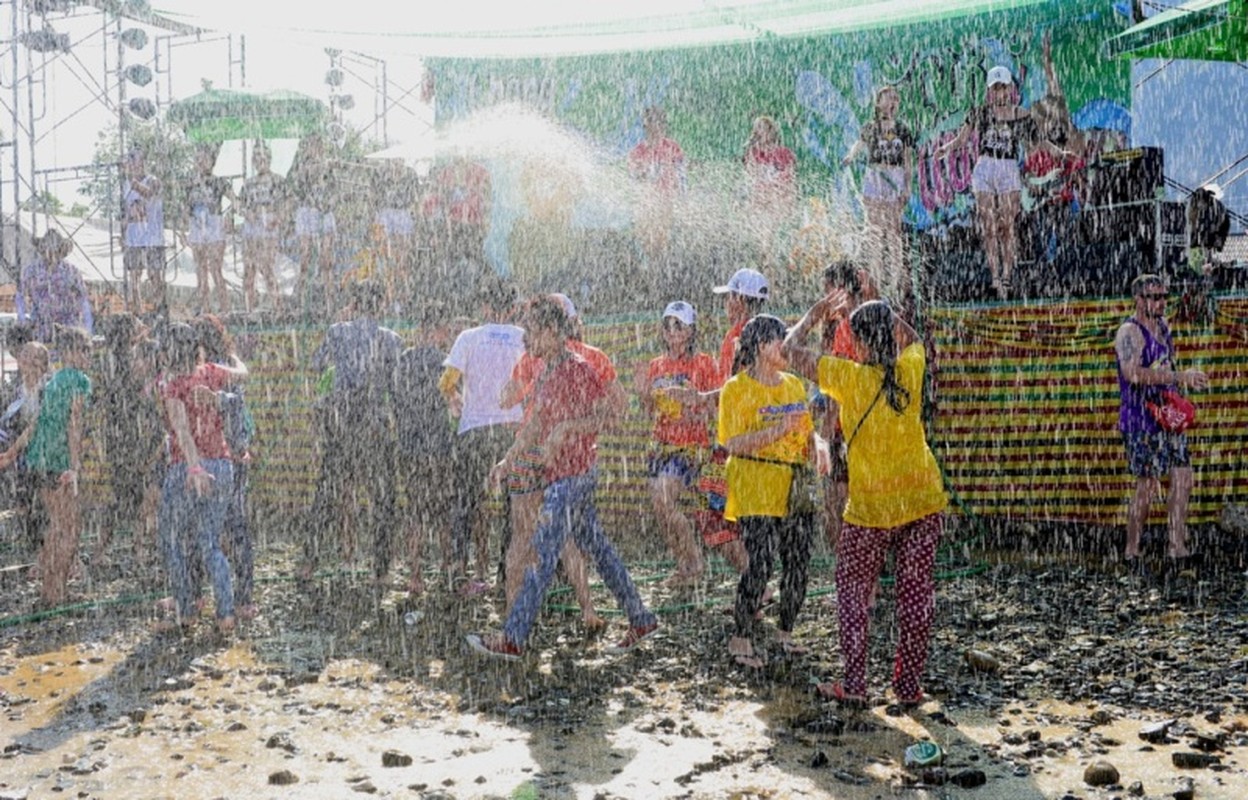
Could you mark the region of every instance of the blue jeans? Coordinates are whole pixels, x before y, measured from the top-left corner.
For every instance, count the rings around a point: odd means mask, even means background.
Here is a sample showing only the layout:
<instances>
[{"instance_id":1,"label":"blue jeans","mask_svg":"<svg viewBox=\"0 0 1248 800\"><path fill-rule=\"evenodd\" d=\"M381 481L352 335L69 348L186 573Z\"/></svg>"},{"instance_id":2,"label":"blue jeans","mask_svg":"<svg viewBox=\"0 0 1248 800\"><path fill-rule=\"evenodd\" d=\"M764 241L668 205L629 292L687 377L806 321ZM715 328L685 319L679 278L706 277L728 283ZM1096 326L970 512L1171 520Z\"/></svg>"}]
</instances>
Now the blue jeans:
<instances>
[{"instance_id":1,"label":"blue jeans","mask_svg":"<svg viewBox=\"0 0 1248 800\"><path fill-rule=\"evenodd\" d=\"M536 567L527 570L523 584L503 628L505 638L519 645L524 644L539 613L565 541L569 535L594 564L603 582L612 593L633 627L650 625L656 621L655 615L646 608L626 568L603 531L597 517L594 501L596 474L592 471L558 480L545 488L542 506L533 540L537 561Z\"/></svg>"},{"instance_id":2,"label":"blue jeans","mask_svg":"<svg viewBox=\"0 0 1248 800\"><path fill-rule=\"evenodd\" d=\"M179 620L192 619L194 601L199 589L195 575L206 574L211 578L216 604L216 617L221 619L235 614L230 568L220 546L220 538L230 501L232 486L232 464L225 459L206 459L199 462L213 479L209 490L201 497L187 486L188 469L184 462L170 465L165 476L158 519L160 539ZM191 560L202 559L202 570L192 565Z\"/></svg>"}]
</instances>

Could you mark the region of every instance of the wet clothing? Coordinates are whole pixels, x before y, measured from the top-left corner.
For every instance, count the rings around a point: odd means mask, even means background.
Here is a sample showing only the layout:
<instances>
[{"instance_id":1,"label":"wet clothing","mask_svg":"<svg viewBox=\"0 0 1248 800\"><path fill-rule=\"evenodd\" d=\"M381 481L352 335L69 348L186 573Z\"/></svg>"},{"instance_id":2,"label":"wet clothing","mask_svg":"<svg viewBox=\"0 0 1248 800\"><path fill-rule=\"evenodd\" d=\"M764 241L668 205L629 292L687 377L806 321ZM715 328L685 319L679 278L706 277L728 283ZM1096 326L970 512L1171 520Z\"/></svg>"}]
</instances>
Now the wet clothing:
<instances>
[{"instance_id":1,"label":"wet clothing","mask_svg":"<svg viewBox=\"0 0 1248 800\"><path fill-rule=\"evenodd\" d=\"M1157 402L1163 389L1175 389L1177 385L1161 386L1132 385L1124 376L1121 362L1117 366L1120 401L1119 430L1125 433L1157 433L1162 431L1145 406L1148 401ZM1140 366L1151 369L1175 369L1175 348L1170 330L1164 319L1157 322L1159 335L1155 336L1132 316L1124 324L1134 325L1144 337L1144 348L1139 361Z\"/></svg>"},{"instance_id":2,"label":"wet clothing","mask_svg":"<svg viewBox=\"0 0 1248 800\"><path fill-rule=\"evenodd\" d=\"M914 134L907 126L895 121L891 131L884 131L877 122L872 121L861 127L860 138L867 150L867 164L873 167L903 167L905 163L905 152L915 147L916 141Z\"/></svg>"},{"instance_id":3,"label":"wet clothing","mask_svg":"<svg viewBox=\"0 0 1248 800\"><path fill-rule=\"evenodd\" d=\"M462 434L476 427L520 422L524 413L520 405L503 410L499 404L501 392L524 352L523 329L517 326L498 323L491 323L464 331L458 336L443 365L459 371L462 380L461 393L463 405L458 431Z\"/></svg>"},{"instance_id":4,"label":"wet clothing","mask_svg":"<svg viewBox=\"0 0 1248 800\"><path fill-rule=\"evenodd\" d=\"M730 455L727 464L728 497L724 517L730 521L753 516L785 517L788 512L788 497L793 470L789 465L806 466L809 456L809 441L813 428L804 387L799 377L781 372L781 382L774 386L760 383L743 370L726 383L721 391L718 422L718 444L725 446L734 437L772 426L789 414L798 411L804 412L804 423L783 437L746 457Z\"/></svg>"},{"instance_id":5,"label":"wet clothing","mask_svg":"<svg viewBox=\"0 0 1248 800\"><path fill-rule=\"evenodd\" d=\"M731 327L726 333L721 345L718 364L719 370L719 381L720 385L728 381L733 375L733 366L738 341L748 319Z\"/></svg>"},{"instance_id":6,"label":"wet clothing","mask_svg":"<svg viewBox=\"0 0 1248 800\"><path fill-rule=\"evenodd\" d=\"M675 359L666 354L652 359L647 366L646 385L653 391L660 391L655 396L656 415L653 434L655 441L665 445L709 447L708 423L704 417L687 413L683 405L662 393L662 390L674 388L691 388L700 392L711 391L720 385L717 365L711 357L703 352Z\"/></svg>"},{"instance_id":7,"label":"wet clothing","mask_svg":"<svg viewBox=\"0 0 1248 800\"><path fill-rule=\"evenodd\" d=\"M350 488L367 497L367 512L357 515L365 521L364 530L374 544L374 577L385 576L392 560L393 521L395 516L396 444L393 416L397 369L402 349L399 336L370 318L361 318L332 325L311 363L317 371L333 366L332 388L318 401L316 413L321 443L321 466L309 525L310 535L305 544L305 557L310 564L318 561L325 532L342 524L344 496Z\"/></svg>"},{"instance_id":8,"label":"wet clothing","mask_svg":"<svg viewBox=\"0 0 1248 800\"><path fill-rule=\"evenodd\" d=\"M146 175L136 181L126 180L123 186L123 200L125 211L124 247L129 248L164 248L164 210L163 201L159 189L159 181L152 176ZM155 193L145 197L138 191L139 187L156 189Z\"/></svg>"},{"instance_id":9,"label":"wet clothing","mask_svg":"<svg viewBox=\"0 0 1248 800\"><path fill-rule=\"evenodd\" d=\"M200 459L229 459L231 455L225 437L222 413L215 405L201 404L195 401L194 394L195 387L204 387L215 392L223 389L233 377L216 364L203 364L191 373L170 377L161 388L162 407L165 400L178 400L185 406L188 428ZM167 420L168 425L171 463L181 463L186 461L186 456L173 429L171 421Z\"/></svg>"},{"instance_id":10,"label":"wet clothing","mask_svg":"<svg viewBox=\"0 0 1248 800\"><path fill-rule=\"evenodd\" d=\"M845 671L844 688L850 694L865 695L868 624L871 596L887 553L893 552L897 577L897 616L899 635L893 685L899 698L906 701L920 697L920 679L926 661L934 603L933 559L943 526L942 513L948 503L939 469L926 441L921 415L926 354L921 343L909 344L896 359L895 377L911 398L901 413L894 410L882 390L883 368L831 356L819 359L819 387L839 404L841 428L847 439L848 483L849 495L837 548L836 575L841 646Z\"/></svg>"},{"instance_id":11,"label":"wet clothing","mask_svg":"<svg viewBox=\"0 0 1248 800\"><path fill-rule=\"evenodd\" d=\"M196 246L223 243L225 238L222 211L223 200L231 192L231 183L229 179L221 176L199 174L190 179L186 188L186 200L188 224L188 243Z\"/></svg>"},{"instance_id":12,"label":"wet clothing","mask_svg":"<svg viewBox=\"0 0 1248 800\"><path fill-rule=\"evenodd\" d=\"M882 371L879 366L857 363L843 358L824 356L819 361L819 387L838 404L841 427L848 441L849 496L844 515L845 521L857 526L875 528L893 528L942 511L948 503L938 465L926 441L921 414L926 356L922 344L916 342L905 348L896 361L896 379L910 395L910 403L899 414L888 404L886 396L880 394Z\"/></svg>"},{"instance_id":13,"label":"wet clothing","mask_svg":"<svg viewBox=\"0 0 1248 800\"><path fill-rule=\"evenodd\" d=\"M989 106L985 105L973 108L967 120L978 135L978 150L981 157L1019 161L1023 152L1039 139L1039 129L1030 113L1021 112L1015 119L1004 120L995 118Z\"/></svg>"},{"instance_id":14,"label":"wet clothing","mask_svg":"<svg viewBox=\"0 0 1248 800\"><path fill-rule=\"evenodd\" d=\"M456 437L454 421L447 412L444 400L438 389L438 383L443 368L444 354L430 345L405 349L400 356L396 375L394 400L396 428L399 451L404 457L419 457L429 454L448 454L454 447Z\"/></svg>"},{"instance_id":15,"label":"wet clothing","mask_svg":"<svg viewBox=\"0 0 1248 800\"><path fill-rule=\"evenodd\" d=\"M249 178L240 189L239 204L244 217L243 235L245 239L274 239L278 237L280 224L281 208L284 201L285 191L283 179L269 171Z\"/></svg>"},{"instance_id":16,"label":"wet clothing","mask_svg":"<svg viewBox=\"0 0 1248 800\"><path fill-rule=\"evenodd\" d=\"M1160 430L1154 431L1132 431L1122 433L1130 473L1137 478L1160 478L1169 474L1172 469L1190 466L1190 456L1186 435L1182 433L1174 433Z\"/></svg>"},{"instance_id":17,"label":"wet clothing","mask_svg":"<svg viewBox=\"0 0 1248 800\"><path fill-rule=\"evenodd\" d=\"M51 266L42 259L27 266L22 270L20 290L15 297L17 321L33 324L35 341L51 343L55 325L79 327L91 333L93 329L93 316L87 288L79 270L64 259Z\"/></svg>"},{"instance_id":18,"label":"wet clothing","mask_svg":"<svg viewBox=\"0 0 1248 800\"><path fill-rule=\"evenodd\" d=\"M537 441L545 442L559 424L584 417L589 409L606 396L606 388L596 371L578 356L570 352L557 363L548 365L546 371L535 386L532 399L532 419L529 424L536 426L538 433ZM596 457L596 434L579 434L566 437L553 462L548 459L545 468L545 479L550 482L588 472L594 465Z\"/></svg>"},{"instance_id":19,"label":"wet clothing","mask_svg":"<svg viewBox=\"0 0 1248 800\"><path fill-rule=\"evenodd\" d=\"M25 451L26 463L32 472L58 475L70 469L69 427L74 401L80 398L85 402L90 399L92 385L90 380L81 370L71 367L66 367L57 371L45 385L40 403L40 409L33 434Z\"/></svg>"},{"instance_id":20,"label":"wet clothing","mask_svg":"<svg viewBox=\"0 0 1248 800\"><path fill-rule=\"evenodd\" d=\"M844 523L837 548L836 569L837 607L840 648L844 665L844 689L848 694L864 696L868 694L867 674L868 628L873 591L888 552L894 553L898 639L892 683L896 696L905 702L921 696L921 679L928 654L934 610L934 559L943 526L942 514L933 514L893 528L873 528Z\"/></svg>"},{"instance_id":21,"label":"wet clothing","mask_svg":"<svg viewBox=\"0 0 1248 800\"><path fill-rule=\"evenodd\" d=\"M628 157L630 172L650 186L656 194L668 198L672 197L684 188L685 176L684 154L679 144L671 138L664 137L654 141L644 140L634 147Z\"/></svg>"},{"instance_id":22,"label":"wet clothing","mask_svg":"<svg viewBox=\"0 0 1248 800\"><path fill-rule=\"evenodd\" d=\"M612 594L634 628L653 625L657 618L645 605L626 567L606 535L598 519L594 499L597 475L592 471L561 477L544 490L542 506L532 544L537 558L536 566L527 568L522 586L503 627L505 639L521 646L527 641L555 572L555 568L565 542L570 537L594 565L604 584Z\"/></svg>"},{"instance_id":23,"label":"wet clothing","mask_svg":"<svg viewBox=\"0 0 1248 800\"><path fill-rule=\"evenodd\" d=\"M783 517L765 516L743 517L739 519L740 532L748 557L748 568L740 575L733 610L736 636L747 636L754 622L754 615L760 606L778 553L783 571L780 583L779 630L787 632L792 631L806 595L815 515L802 513Z\"/></svg>"},{"instance_id":24,"label":"wet clothing","mask_svg":"<svg viewBox=\"0 0 1248 800\"><path fill-rule=\"evenodd\" d=\"M221 535L229 507L233 483L233 466L227 458L201 459L199 464L211 477L207 491L201 496L188 485L188 465L184 462L172 463L164 479L158 521L160 542L179 621L194 619L194 602L199 592L200 575L206 574L211 579L214 595L216 616L219 620L234 614L234 593L230 566L221 548Z\"/></svg>"}]
</instances>

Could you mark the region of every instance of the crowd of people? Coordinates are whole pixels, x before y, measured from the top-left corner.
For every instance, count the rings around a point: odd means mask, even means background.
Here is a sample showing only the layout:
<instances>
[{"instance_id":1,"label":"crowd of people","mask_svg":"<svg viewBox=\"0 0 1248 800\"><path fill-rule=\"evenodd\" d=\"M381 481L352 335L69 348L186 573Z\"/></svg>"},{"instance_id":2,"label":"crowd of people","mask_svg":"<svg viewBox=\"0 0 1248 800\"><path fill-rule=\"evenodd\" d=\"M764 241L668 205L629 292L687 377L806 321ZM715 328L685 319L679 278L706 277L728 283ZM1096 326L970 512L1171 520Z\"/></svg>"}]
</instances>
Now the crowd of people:
<instances>
[{"instance_id":1,"label":"crowd of people","mask_svg":"<svg viewBox=\"0 0 1248 800\"><path fill-rule=\"evenodd\" d=\"M817 530L836 552L837 609L844 676L816 687L821 696L852 706L867 702L867 631L881 569L891 553L896 576L898 641L892 688L902 705L924 702L921 682L934 610L933 566L948 497L922 422L928 352L913 330L876 289L868 269L845 259L825 268L823 294L792 328L765 311L771 284L761 272L744 267L718 287L730 324L716 358L699 348L697 308L675 299L655 315L661 354L638 368L627 385L653 423L648 469L654 519L676 565L667 583L675 589L701 585L716 554L739 574L726 655L744 669L762 669L768 649L800 655L811 645L795 639ZM628 628L606 651L628 652L660 628L596 513L597 440L627 414L629 395L609 355L583 341L580 315L567 295L538 295L521 302L508 281L490 277L477 290L478 323L450 318L447 305L426 303L409 347L380 321L386 289L371 279L354 283L341 321L329 327L309 366L324 390L314 406L321 462L316 495L305 521L300 580L313 581L319 568L351 560L360 541L372 545L373 581L388 586L397 555L406 555L406 590L414 597L434 590L464 600L499 589L504 608L502 630L467 635L468 645L486 656L521 659L560 561L579 603L586 632L598 635L607 627L588 588L591 565L627 616ZM243 391L248 375L218 317L207 315L150 329L133 314L102 317L102 347L82 328L54 324L45 342L33 324L10 328L6 343L20 370L6 388L0 456L22 531L38 553L36 572L43 605L66 603L83 531L83 459L89 406L96 404L113 498L93 559L109 558L109 533L128 526L137 564L160 552L169 597L158 604L160 628L185 631L196 626L210 585L216 627L224 633L260 613L246 503L252 429ZM1193 480L1185 434L1153 410L1167 391L1205 389L1210 381L1200 370L1181 369L1165 318L1166 282L1147 274L1132 284L1137 310L1117 334L1123 433L1129 469L1136 478L1123 557L1130 566L1140 564L1142 525L1161 480L1169 478L1170 559L1185 566L1196 556L1187 548L1186 502ZM761 651L763 609L776 602L780 614ZM776 591L769 586L777 557L782 571ZM817 327L822 332L814 349L805 342Z\"/></svg>"},{"instance_id":2,"label":"crowd of people","mask_svg":"<svg viewBox=\"0 0 1248 800\"><path fill-rule=\"evenodd\" d=\"M628 652L660 629L596 512L597 442L629 411L631 394L653 424L647 463L652 513L676 566L667 583L676 590L703 583L712 556L724 558L739 575L726 656L746 670L764 667L762 610L779 605L770 647L794 656L810 647L795 637L818 530L834 549L843 678L818 685L819 695L853 706L867 701L867 632L880 572L891 553L897 577L897 654L891 687L902 705L919 705L934 607L933 565L949 498L925 433L923 410L929 353L906 320L909 289L900 219L913 177L914 136L898 118L900 96L888 87L877 93L874 117L845 161L867 156L863 191L874 243L858 258L824 261L822 294L793 328L766 312L773 284L761 271L743 267L712 292L723 296L729 327L715 357L699 347L699 311L686 298L665 298L652 335L660 354L622 381L610 355L586 343L578 310L566 294L538 294L521 301L515 285L480 266L464 274L476 284L473 318L452 318L449 303L408 293L405 315L416 324L411 346L383 324L405 282L421 279L411 264L417 214L440 222L443 250L479 266L488 204L488 172L462 159L431 176L432 192L422 194L403 169L389 165L375 189L374 239L343 285L349 301L309 361L320 392L313 411L320 461L315 496L304 521L299 580L313 581L322 567L353 559L361 542L372 547L372 580L386 585L398 556L405 556L408 593L442 591L465 600L499 588L504 609L501 630L466 635L469 646L485 656L521 659L560 563L591 635L607 628L588 586L591 564L627 617L628 627L607 651ZM196 625L210 584L216 628L225 633L259 613L247 504L252 424L244 398L248 373L219 318L205 312L184 323L118 313L95 319L81 277L65 260L71 244L53 229L36 241L38 260L22 275L19 324L5 341L20 370L6 388L0 455L23 532L35 548L41 602L52 607L66 602L83 528L82 474L88 407L97 404L113 499L93 558L106 558L112 530L129 526L138 560L160 553L169 596L159 604L160 627L185 632ZM243 221L244 299L249 310L277 291L274 259L289 226L300 262L296 294L331 313L337 299L335 195L343 178L321 139L309 137L286 178L271 172L271 154L261 141L252 148L253 171L238 191L213 172L216 150L201 148L180 212L200 278L200 306L229 310L222 255L235 212ZM1124 557L1138 562L1142 523L1162 477L1170 476L1170 559L1188 560L1185 519L1192 474L1184 435L1151 415L1163 389L1204 389L1209 378L1197 370L1180 370L1164 315L1165 282L1147 275L1132 285L1137 311L1117 334L1123 434L1135 488ZM1020 143L1040 136L1032 113L1018 107L1009 72L998 66L988 73L988 104L971 114L946 151L976 136L975 191L995 288L1004 296L1012 284ZM143 307L142 276L155 300L164 297L164 188L137 151L126 156L126 266L134 307ZM667 246L673 199L683 184L683 156L660 109L650 109L629 170L650 187L636 221L643 247L655 257ZM757 118L743 159L753 183L760 252L769 252L795 193L794 162L773 119ZM104 346L92 350L92 327L99 324Z\"/></svg>"}]
</instances>

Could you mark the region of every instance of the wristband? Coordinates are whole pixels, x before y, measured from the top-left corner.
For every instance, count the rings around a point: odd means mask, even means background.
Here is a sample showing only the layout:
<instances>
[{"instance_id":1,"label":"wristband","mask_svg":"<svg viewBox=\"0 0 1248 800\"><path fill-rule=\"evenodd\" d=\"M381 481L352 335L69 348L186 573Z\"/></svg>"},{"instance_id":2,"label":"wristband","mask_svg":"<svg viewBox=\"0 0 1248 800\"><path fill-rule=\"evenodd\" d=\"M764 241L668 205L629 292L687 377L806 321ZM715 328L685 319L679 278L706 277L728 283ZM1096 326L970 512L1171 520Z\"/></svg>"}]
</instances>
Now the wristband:
<instances>
[{"instance_id":1,"label":"wristband","mask_svg":"<svg viewBox=\"0 0 1248 800\"><path fill-rule=\"evenodd\" d=\"M188 474L193 475L208 474L206 469L202 465L198 465L193 466L188 469Z\"/></svg>"}]
</instances>

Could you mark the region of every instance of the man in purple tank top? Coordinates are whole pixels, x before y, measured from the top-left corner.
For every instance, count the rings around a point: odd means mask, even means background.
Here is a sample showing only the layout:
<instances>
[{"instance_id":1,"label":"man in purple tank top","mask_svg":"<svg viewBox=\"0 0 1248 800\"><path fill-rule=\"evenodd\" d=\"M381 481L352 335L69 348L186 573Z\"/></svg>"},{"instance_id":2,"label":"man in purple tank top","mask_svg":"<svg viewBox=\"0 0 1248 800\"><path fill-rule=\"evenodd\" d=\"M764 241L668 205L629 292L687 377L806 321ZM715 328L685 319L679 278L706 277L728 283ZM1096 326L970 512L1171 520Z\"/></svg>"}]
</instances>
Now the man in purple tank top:
<instances>
[{"instance_id":1,"label":"man in purple tank top","mask_svg":"<svg viewBox=\"0 0 1248 800\"><path fill-rule=\"evenodd\" d=\"M1145 273L1131 283L1136 312L1120 326L1115 338L1120 396L1120 429L1123 436L1129 468L1137 481L1129 506L1124 560L1131 566L1139 563L1141 533L1152 501L1159 489L1161 478L1168 474L1170 481L1167 503L1169 539L1167 558L1177 560L1188 558L1186 513L1193 477L1185 434L1164 431L1147 411L1146 401L1157 400L1164 389L1206 389L1210 383L1206 374L1197 369L1179 370L1176 365L1174 344L1164 317L1168 292L1164 278Z\"/></svg>"}]
</instances>

